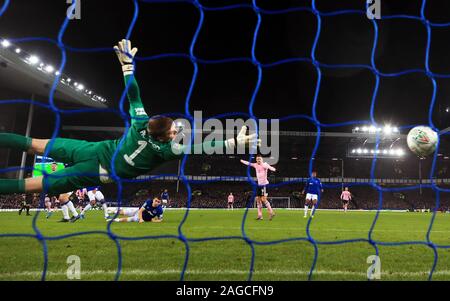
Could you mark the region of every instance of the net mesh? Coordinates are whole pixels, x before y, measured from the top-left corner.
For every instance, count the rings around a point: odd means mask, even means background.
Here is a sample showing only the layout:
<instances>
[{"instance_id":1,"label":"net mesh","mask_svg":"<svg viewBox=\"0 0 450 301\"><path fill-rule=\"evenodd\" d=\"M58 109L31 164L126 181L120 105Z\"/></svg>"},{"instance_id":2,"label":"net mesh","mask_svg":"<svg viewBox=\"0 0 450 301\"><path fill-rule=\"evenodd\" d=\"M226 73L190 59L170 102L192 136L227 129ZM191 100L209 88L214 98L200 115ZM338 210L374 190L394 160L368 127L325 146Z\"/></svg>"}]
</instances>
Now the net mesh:
<instances>
[{"instance_id":1,"label":"net mesh","mask_svg":"<svg viewBox=\"0 0 450 301\"><path fill-rule=\"evenodd\" d=\"M414 20L423 24L427 33L426 58L422 69L409 69L394 73L385 73L378 69L375 63L375 54L377 50L378 28L378 20L374 19L370 21L373 26L374 38L370 65L354 65L324 64L316 59L317 46L321 36L323 18L341 15L356 15L366 16L368 5L365 1L361 1L361 10L340 10L325 12L320 11L313 0L308 7L295 7L277 10L266 10L257 5L259 1L253 0L251 4L236 4L219 7L207 7L197 0L134 0L134 15L125 38L130 39L136 23L141 5L164 3L175 5L182 3L192 4L199 12L198 24L190 46L189 53L179 54L168 53L147 57L137 57L136 61L156 60L170 57L183 58L190 61L194 67L192 79L185 102L185 113L182 117L192 121L194 117L189 109L191 97L195 86L200 64L224 64L238 61L252 63L257 70L258 78L253 93L248 105L248 112L235 114L257 120L253 110L261 84L265 69L285 64L300 62L310 63L316 69L317 77L312 111L311 115L292 115L279 120L302 119L307 120L316 126L319 135L322 129L368 123L377 126L374 116L374 112L381 77L399 77L413 73L421 73L427 76L433 87L433 93L430 102L428 125L439 132L433 123L432 114L438 89L437 78L450 78L450 74L439 74L432 71L429 62L432 39L431 30L436 27L450 27L450 23L434 23L427 19L425 12L428 0L422 0L420 15L383 15L380 20L393 19ZM379 246L423 245L433 250L434 258L428 277L431 281L438 261L438 249L450 249L448 245L434 244L430 237L436 215L435 210L430 222L425 241L386 242L373 240L373 232L378 220L383 203L383 192L393 192L405 190L418 190L419 186L388 188L381 187L375 181L374 171L377 160L375 155L372 164L370 184L349 183L349 185L365 185L378 191L379 199L378 211L366 236L358 239L327 241L320 241L314 238L310 231L313 218L308 220L305 236L267 242L254 241L246 234L245 225L249 209L253 203L249 203L243 217L240 237L230 236L191 239L184 234L183 228L190 213L191 193L191 184L200 182L186 179L184 172L187 156L184 156L181 166L181 178L188 192L188 208L178 228L178 235L167 235L143 237L126 237L115 234L109 222L105 231L82 232L54 237L45 237L37 225L38 214L34 215L33 226L34 234L0 234L0 237L29 237L37 239L42 246L44 261L41 279L46 280L48 265L48 240L59 240L69 237L98 234L106 235L114 242L117 248L118 262L115 280L119 280L122 270L122 254L121 241L139 240L177 239L185 245L185 260L179 279L184 281L189 259L191 244L204 241L219 240L241 240L248 244L252 254L248 272L248 280L252 280L256 253L254 247L258 245L279 244L295 241L309 242L314 247L314 256L308 277L311 281L316 269L320 245L337 245L357 243L366 243L373 247L375 254L379 256ZM371 102L370 120L353 121L342 123L324 124L317 117L318 96L321 89L322 70L326 68L338 69L351 68L367 69L372 72L375 80ZM204 16L210 11L253 10L257 18L250 57L240 57L217 60L206 60L196 56L194 49L200 32L204 25ZM286 14L298 11L304 11L316 16L317 28L310 55L306 57L293 57L267 64L261 63L256 55L256 44L262 21L266 15ZM49 104L24 99L2 100L1 105L16 103L33 103L53 111L56 121L51 144L58 135L61 124L61 117L65 114L77 114L85 112L110 111L120 114L127 131L130 126L128 114L123 110L126 97L126 89L122 95L120 101L120 112L109 109L94 109L64 110L57 107L53 99L61 76L56 76L49 95ZM34 41L42 41L54 44L60 49L62 59L58 70L62 72L66 64L67 52L113 52L112 48L83 49L70 47L62 41L70 20L66 18L60 29L56 39L35 37L11 40L15 43ZM436 195L436 208L439 208L440 194L450 191L438 186L433 178L437 158L436 153L433 160L429 183L421 187L432 189ZM133 181L118 177L113 168L112 178L116 181L118 190L118 201L120 206L124 183ZM317 136L311 158L315 158L320 142L320 135ZM10 1L6 0L0 10L0 17L7 11ZM248 181L252 184L254 195L257 186L247 169ZM309 173L313 170L313 160L310 160ZM338 188L341 184L324 186ZM2 169L2 174L13 169ZM293 182L286 182L278 185L287 185ZM377 135L377 149L380 141Z\"/></svg>"}]
</instances>

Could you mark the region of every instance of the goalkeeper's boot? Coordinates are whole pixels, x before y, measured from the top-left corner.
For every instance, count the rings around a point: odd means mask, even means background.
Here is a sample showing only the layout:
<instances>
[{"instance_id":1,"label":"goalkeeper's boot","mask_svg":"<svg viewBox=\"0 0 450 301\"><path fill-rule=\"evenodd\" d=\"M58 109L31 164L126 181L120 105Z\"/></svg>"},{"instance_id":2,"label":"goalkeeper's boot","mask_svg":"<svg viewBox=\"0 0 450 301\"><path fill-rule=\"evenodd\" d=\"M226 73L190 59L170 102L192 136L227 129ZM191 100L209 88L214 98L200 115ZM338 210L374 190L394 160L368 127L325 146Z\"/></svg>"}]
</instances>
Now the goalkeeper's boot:
<instances>
[{"instance_id":1,"label":"goalkeeper's boot","mask_svg":"<svg viewBox=\"0 0 450 301\"><path fill-rule=\"evenodd\" d=\"M256 220L263 220L263 217L257 217Z\"/></svg>"},{"instance_id":2,"label":"goalkeeper's boot","mask_svg":"<svg viewBox=\"0 0 450 301\"><path fill-rule=\"evenodd\" d=\"M53 214L53 212L52 211L48 211L46 215L46 218L49 219Z\"/></svg>"}]
</instances>

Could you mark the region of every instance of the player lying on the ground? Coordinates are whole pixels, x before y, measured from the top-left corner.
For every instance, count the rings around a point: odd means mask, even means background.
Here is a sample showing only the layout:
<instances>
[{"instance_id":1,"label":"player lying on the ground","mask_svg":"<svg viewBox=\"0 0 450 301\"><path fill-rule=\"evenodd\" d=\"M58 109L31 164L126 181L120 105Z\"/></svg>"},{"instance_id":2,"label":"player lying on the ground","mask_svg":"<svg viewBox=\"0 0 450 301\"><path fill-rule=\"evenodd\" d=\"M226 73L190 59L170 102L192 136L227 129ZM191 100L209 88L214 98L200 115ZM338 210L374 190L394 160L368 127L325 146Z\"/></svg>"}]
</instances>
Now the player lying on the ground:
<instances>
[{"instance_id":1,"label":"player lying on the ground","mask_svg":"<svg viewBox=\"0 0 450 301\"><path fill-rule=\"evenodd\" d=\"M109 217L107 209L108 209L104 196L100 190L99 191L99 187L89 187L85 189L89 198L89 202L80 214L80 218L83 219L85 218L85 212L93 208L97 203L97 202L101 203L104 214L105 220Z\"/></svg>"},{"instance_id":2,"label":"player lying on the ground","mask_svg":"<svg viewBox=\"0 0 450 301\"><path fill-rule=\"evenodd\" d=\"M65 193L86 187L95 186L114 181L109 177L112 173L112 164L114 164L116 174L121 178L132 179L145 174L167 161L178 159L188 152L189 147L174 143L177 133L174 121L170 118L165 116L154 116L149 119L140 97L140 91L134 75L133 59L138 48L131 48L130 41L124 40L114 47L122 67L126 84L128 88L129 111L132 119L131 126L123 140L109 140L98 142L60 138L56 138L52 141L47 139L36 139L8 133L0 133L0 147L14 149L36 155L43 155L47 150L49 155L58 162L63 162L71 166L50 175L21 180L0 179L0 194L5 194L46 191L51 194ZM261 141L257 138L257 134L246 135L247 128L243 127L237 137L222 141L209 141L197 146L191 145L192 151L196 146L204 151L217 149L221 147L233 150L237 147L250 145L255 148ZM114 162L111 161L118 148L118 152Z\"/></svg>"},{"instance_id":3,"label":"player lying on the ground","mask_svg":"<svg viewBox=\"0 0 450 301\"><path fill-rule=\"evenodd\" d=\"M256 171L258 185L256 198L257 204L258 213L257 220L263 220L262 211L262 204L265 205L269 213L269 220L273 220L272 219L275 215L275 214L270 204L267 200L268 193L267 188L269 182L267 178L268 170L275 172L276 170L275 168L264 162L262 156L258 154L256 157L256 163L250 163L244 160L240 160L241 163L252 166Z\"/></svg>"},{"instance_id":4,"label":"player lying on the ground","mask_svg":"<svg viewBox=\"0 0 450 301\"><path fill-rule=\"evenodd\" d=\"M157 198L152 199L154 200L147 200L142 207L138 209L136 208L124 208L119 210L119 215L123 215L128 217L120 218L116 218L112 220L115 222L137 222L141 223L148 222L162 222L162 218L163 210L161 204L161 200ZM117 209L113 210L109 210L111 214L117 214Z\"/></svg>"},{"instance_id":5,"label":"player lying on the ground","mask_svg":"<svg viewBox=\"0 0 450 301\"><path fill-rule=\"evenodd\" d=\"M316 206L321 193L323 193L322 183L321 182L317 177L317 172L313 171L310 178L307 181L304 189L302 192L303 195L306 191L305 209L304 214L304 218L306 218L308 213L308 209L309 205L312 205L310 215L312 219L314 217L315 209Z\"/></svg>"}]
</instances>

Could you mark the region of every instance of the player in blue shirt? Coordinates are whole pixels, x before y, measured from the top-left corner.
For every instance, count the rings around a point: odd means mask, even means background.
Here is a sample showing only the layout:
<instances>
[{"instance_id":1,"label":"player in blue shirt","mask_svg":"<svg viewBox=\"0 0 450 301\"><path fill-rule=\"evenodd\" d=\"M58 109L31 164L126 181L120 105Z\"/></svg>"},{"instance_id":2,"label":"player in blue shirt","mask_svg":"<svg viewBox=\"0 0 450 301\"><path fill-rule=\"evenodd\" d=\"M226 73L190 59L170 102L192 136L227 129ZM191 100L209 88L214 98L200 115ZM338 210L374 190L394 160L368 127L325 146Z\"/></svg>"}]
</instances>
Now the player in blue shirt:
<instances>
[{"instance_id":1,"label":"player in blue shirt","mask_svg":"<svg viewBox=\"0 0 450 301\"><path fill-rule=\"evenodd\" d=\"M162 192L161 196L162 204L163 211L165 211L166 208L169 200L169 195L167 189L166 189Z\"/></svg>"},{"instance_id":2,"label":"player in blue shirt","mask_svg":"<svg viewBox=\"0 0 450 301\"><path fill-rule=\"evenodd\" d=\"M161 200L157 198L152 199L154 200L148 200L144 203L142 207L138 209L134 208L123 208L119 210L119 215L123 215L128 217L120 218L116 218L112 220L115 222L137 222L141 223L148 222L162 222L162 218L163 210L161 204ZM117 212L109 212L114 214Z\"/></svg>"},{"instance_id":3,"label":"player in blue shirt","mask_svg":"<svg viewBox=\"0 0 450 301\"><path fill-rule=\"evenodd\" d=\"M317 177L317 172L313 171L310 178L306 181L305 187L302 193L303 195L306 191L306 198L305 205L304 218L306 218L308 213L308 208L310 204L312 206L311 211L311 218L315 217L314 216L314 210L317 204L320 194L324 192L323 187L321 182Z\"/></svg>"}]
</instances>

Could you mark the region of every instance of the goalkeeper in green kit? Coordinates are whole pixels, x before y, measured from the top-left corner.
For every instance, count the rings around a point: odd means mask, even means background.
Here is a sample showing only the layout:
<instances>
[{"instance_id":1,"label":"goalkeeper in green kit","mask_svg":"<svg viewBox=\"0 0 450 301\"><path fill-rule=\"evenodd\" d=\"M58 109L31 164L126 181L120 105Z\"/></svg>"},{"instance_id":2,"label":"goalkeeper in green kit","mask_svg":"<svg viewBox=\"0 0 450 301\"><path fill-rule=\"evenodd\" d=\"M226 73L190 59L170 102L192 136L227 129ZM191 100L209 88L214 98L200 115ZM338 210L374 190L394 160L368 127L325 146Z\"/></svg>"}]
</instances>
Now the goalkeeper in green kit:
<instances>
[{"instance_id":1,"label":"goalkeeper in green kit","mask_svg":"<svg viewBox=\"0 0 450 301\"><path fill-rule=\"evenodd\" d=\"M29 178L22 180L0 179L0 194L27 193L46 191L50 194L66 194L81 188L95 186L112 181L110 176L112 175L111 164L115 151L119 148L117 155L113 163L116 174L121 178L131 179L147 173L164 162L181 158L187 152L187 147L173 142L178 133L174 122L171 118L163 116L154 116L149 118L141 101L139 88L134 75L133 59L137 52L137 48L132 48L129 40L122 40L114 48L121 64L126 84L128 88L129 112L132 119L131 126L124 139L123 143L119 146L121 139L97 142L60 138L55 138L52 145L51 140L36 139L8 133L0 133L0 148L10 148L36 155L43 155L48 149L48 156L59 162L67 163L69 167L44 177ZM245 145L259 145L261 140L257 138L257 134L246 135L247 128L243 126L237 137L223 141L204 142L201 146L203 151L223 147L230 149ZM189 147L194 148L195 144Z\"/></svg>"}]
</instances>

